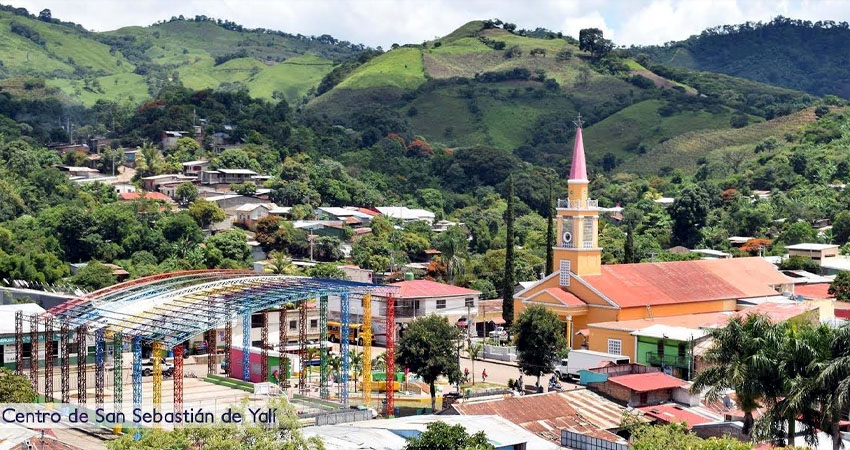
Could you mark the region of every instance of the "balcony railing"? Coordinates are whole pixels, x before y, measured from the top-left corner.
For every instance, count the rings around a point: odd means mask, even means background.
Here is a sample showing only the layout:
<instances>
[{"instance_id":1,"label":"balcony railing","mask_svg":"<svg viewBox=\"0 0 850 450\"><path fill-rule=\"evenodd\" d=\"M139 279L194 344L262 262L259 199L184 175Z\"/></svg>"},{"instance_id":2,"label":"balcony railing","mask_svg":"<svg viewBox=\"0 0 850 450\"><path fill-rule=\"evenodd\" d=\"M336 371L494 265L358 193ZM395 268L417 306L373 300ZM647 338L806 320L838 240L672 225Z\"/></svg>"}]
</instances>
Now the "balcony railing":
<instances>
[{"instance_id":1,"label":"balcony railing","mask_svg":"<svg viewBox=\"0 0 850 450\"><path fill-rule=\"evenodd\" d=\"M690 355L671 355L659 354L656 352L646 352L646 360L649 365L656 366L671 366L686 369L690 369Z\"/></svg>"},{"instance_id":2,"label":"balcony railing","mask_svg":"<svg viewBox=\"0 0 850 450\"><path fill-rule=\"evenodd\" d=\"M593 199L583 200L558 199L557 203L557 207L563 209L576 209L580 210L589 209L594 209L598 208L598 200Z\"/></svg>"}]
</instances>

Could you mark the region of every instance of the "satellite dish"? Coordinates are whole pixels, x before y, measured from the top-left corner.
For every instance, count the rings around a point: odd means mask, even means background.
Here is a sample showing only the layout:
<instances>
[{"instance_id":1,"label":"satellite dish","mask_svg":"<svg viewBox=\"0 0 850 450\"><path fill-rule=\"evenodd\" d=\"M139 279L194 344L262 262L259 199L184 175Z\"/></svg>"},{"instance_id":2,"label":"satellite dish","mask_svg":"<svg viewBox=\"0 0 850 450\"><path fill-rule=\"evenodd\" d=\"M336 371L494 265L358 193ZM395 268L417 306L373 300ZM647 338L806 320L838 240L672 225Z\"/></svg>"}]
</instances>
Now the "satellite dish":
<instances>
[{"instance_id":1,"label":"satellite dish","mask_svg":"<svg viewBox=\"0 0 850 450\"><path fill-rule=\"evenodd\" d=\"M571 232L564 232L562 236L562 239L564 243L571 243L572 241L572 236Z\"/></svg>"}]
</instances>

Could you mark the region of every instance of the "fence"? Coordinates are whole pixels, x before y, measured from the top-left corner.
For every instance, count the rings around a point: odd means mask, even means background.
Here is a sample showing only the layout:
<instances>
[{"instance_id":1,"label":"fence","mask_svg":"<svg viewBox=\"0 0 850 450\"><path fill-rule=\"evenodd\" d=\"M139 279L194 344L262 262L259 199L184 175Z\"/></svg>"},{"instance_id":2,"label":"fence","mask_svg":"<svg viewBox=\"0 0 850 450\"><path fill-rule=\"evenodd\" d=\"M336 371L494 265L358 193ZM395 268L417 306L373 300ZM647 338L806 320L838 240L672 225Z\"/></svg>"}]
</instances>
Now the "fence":
<instances>
[{"instance_id":1,"label":"fence","mask_svg":"<svg viewBox=\"0 0 850 450\"><path fill-rule=\"evenodd\" d=\"M373 419L371 410L365 409L367 410L353 410L341 412L322 414L315 417L316 422L315 423L316 426L355 422L369 420Z\"/></svg>"},{"instance_id":2,"label":"fence","mask_svg":"<svg viewBox=\"0 0 850 450\"><path fill-rule=\"evenodd\" d=\"M484 345L482 358L513 362L517 360L516 348L512 346L508 346L504 347L491 345Z\"/></svg>"},{"instance_id":3,"label":"fence","mask_svg":"<svg viewBox=\"0 0 850 450\"><path fill-rule=\"evenodd\" d=\"M569 449L582 450L629 450L628 445L603 439L592 437L566 430L561 430L561 445Z\"/></svg>"}]
</instances>

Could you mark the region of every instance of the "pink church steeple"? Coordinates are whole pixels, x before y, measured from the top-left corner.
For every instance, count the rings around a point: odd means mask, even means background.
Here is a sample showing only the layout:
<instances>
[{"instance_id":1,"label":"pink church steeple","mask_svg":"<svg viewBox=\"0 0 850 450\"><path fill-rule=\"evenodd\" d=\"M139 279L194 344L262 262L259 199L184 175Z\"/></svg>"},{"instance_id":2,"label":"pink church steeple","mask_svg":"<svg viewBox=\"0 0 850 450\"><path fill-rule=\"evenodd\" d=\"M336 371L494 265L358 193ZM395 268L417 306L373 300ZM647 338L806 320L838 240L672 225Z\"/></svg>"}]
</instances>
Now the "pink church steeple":
<instances>
[{"instance_id":1,"label":"pink church steeple","mask_svg":"<svg viewBox=\"0 0 850 450\"><path fill-rule=\"evenodd\" d=\"M582 133L582 123L580 114L576 123L577 127L576 133L569 180L587 180L586 164Z\"/></svg>"}]
</instances>

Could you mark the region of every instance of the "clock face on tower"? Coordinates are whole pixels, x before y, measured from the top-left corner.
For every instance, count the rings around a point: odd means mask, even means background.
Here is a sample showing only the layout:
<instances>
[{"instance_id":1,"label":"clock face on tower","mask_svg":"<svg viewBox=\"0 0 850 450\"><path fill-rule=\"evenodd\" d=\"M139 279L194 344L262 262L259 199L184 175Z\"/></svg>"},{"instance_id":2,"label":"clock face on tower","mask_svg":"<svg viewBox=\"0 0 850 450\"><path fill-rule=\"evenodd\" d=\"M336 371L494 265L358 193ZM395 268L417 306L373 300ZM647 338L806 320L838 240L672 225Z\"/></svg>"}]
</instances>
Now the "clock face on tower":
<instances>
[{"instance_id":1,"label":"clock face on tower","mask_svg":"<svg viewBox=\"0 0 850 450\"><path fill-rule=\"evenodd\" d=\"M564 232L562 236L563 243L566 244L571 243L572 239L572 235L571 232L567 231L568 232Z\"/></svg>"}]
</instances>

